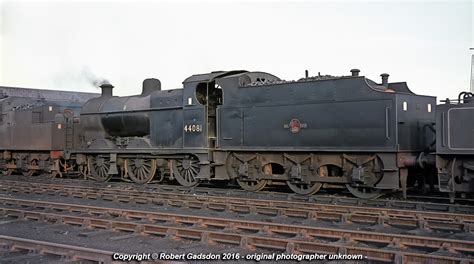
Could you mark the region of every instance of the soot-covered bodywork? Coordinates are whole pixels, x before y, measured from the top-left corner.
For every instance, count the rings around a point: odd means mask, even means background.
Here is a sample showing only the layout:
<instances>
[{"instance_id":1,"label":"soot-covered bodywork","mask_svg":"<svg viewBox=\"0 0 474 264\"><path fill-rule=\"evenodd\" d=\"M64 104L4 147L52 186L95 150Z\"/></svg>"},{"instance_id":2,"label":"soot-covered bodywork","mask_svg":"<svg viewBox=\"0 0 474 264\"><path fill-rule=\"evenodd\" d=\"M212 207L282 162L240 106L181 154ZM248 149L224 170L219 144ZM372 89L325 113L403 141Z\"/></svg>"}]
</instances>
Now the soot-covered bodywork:
<instances>
[{"instance_id":1,"label":"soot-covered bodywork","mask_svg":"<svg viewBox=\"0 0 474 264\"><path fill-rule=\"evenodd\" d=\"M232 71L194 75L184 80L182 89L162 90L160 82L155 79L145 79L141 95L125 97L112 96L112 86L102 85L102 96L91 100L84 105L81 115L83 145L69 152L97 180L107 180L114 175L120 174L125 178L130 177L133 181L142 183L150 181L157 175L159 179L175 178L184 186L193 186L204 180L236 180L246 190L258 190L269 184L284 182L297 193L308 194L316 192L323 185L345 187L358 196L368 198L377 196L385 189L398 189L400 182L405 186L408 168L417 164L421 153L428 150L433 140L433 133L435 97L414 95L404 83L388 83L388 75L382 75L382 83L378 84L360 75L358 70L353 70L352 75L339 77L329 76L306 77L297 81L283 81L271 74L262 72Z\"/></svg>"},{"instance_id":2,"label":"soot-covered bodywork","mask_svg":"<svg viewBox=\"0 0 474 264\"><path fill-rule=\"evenodd\" d=\"M113 97L113 86L106 83L101 85L102 93L98 94L0 87L0 168L5 176L19 170L27 175L50 170L53 175L85 176L102 182L116 177L142 184L152 181L177 180L180 184L190 187L205 181L224 183L234 181L246 190L257 191L269 185L276 186L286 185L297 194L310 195L323 188L345 188L359 198L374 198L388 191L401 189L405 196L408 186L426 187L427 183L445 193L472 193L474 189L474 134L471 120L474 113L473 93L462 93L458 99L436 106L435 97L415 95L404 82L389 83L387 74L382 74L380 84L360 75L356 68L348 76L319 75L294 81L286 81L266 72L222 71L193 75L185 79L182 88L162 90L158 79L145 79L140 95Z\"/></svg>"},{"instance_id":3,"label":"soot-covered bodywork","mask_svg":"<svg viewBox=\"0 0 474 264\"><path fill-rule=\"evenodd\" d=\"M434 137L433 130L435 97L414 95L404 83L388 83L388 75L382 75L383 79L382 83L378 84L362 76L358 76L358 70L354 70L351 76L334 77L330 76L321 76L304 78L296 82L286 82L273 79L262 78L254 82L247 82L246 72L239 75L225 77L219 82L223 90L223 104L218 107L218 148L232 153L227 156L228 173L238 177L242 187L250 189L258 189L266 182L278 180L286 181L290 188L299 193L308 194L316 191L324 184L345 184L350 191L361 197L371 197L377 195L381 189L398 189L400 180L404 183L408 172L408 167L414 166L420 153L427 150Z\"/></svg>"},{"instance_id":4,"label":"soot-covered bodywork","mask_svg":"<svg viewBox=\"0 0 474 264\"><path fill-rule=\"evenodd\" d=\"M165 174L172 178L176 177L183 185L195 185L195 181L202 179L210 180L214 175L212 171L212 150L215 143L216 125L215 110L218 103L217 95L213 95L217 89L208 85L198 77L194 76L185 80L183 89L161 90L161 83L156 79L148 79L144 81L142 94L134 96L120 97L112 96L112 86L102 85L102 96L89 101L84 105L81 115L81 122L85 141L82 148L71 151L71 154L77 154L77 162L90 168L90 172L95 179L105 180L120 172L125 177L129 177L136 182L148 182L158 173L161 180ZM203 80L207 81L209 76L217 76L230 73L216 72L205 76ZM209 112L214 111L214 117Z\"/></svg>"},{"instance_id":5,"label":"soot-covered bodywork","mask_svg":"<svg viewBox=\"0 0 474 264\"><path fill-rule=\"evenodd\" d=\"M288 150L345 151L372 152L397 152L401 151L416 152L425 149L428 138L420 138L423 126L434 123L434 97L416 95L410 92L404 83L390 84L386 87L375 83L361 76L345 77L315 80L309 79L286 83L249 85L241 86L237 83L241 77L233 78L229 77L222 81L224 89L224 103L219 108L220 131L219 146L223 148L241 149L272 150L284 149Z\"/></svg>"},{"instance_id":6,"label":"soot-covered bodywork","mask_svg":"<svg viewBox=\"0 0 474 264\"><path fill-rule=\"evenodd\" d=\"M470 193L474 192L474 124L473 120L474 116L474 98L472 93L462 92L457 101L447 101L443 104L437 106L436 123L437 138L436 139L436 165L438 172L439 191L448 192L454 196L454 192Z\"/></svg>"},{"instance_id":7,"label":"soot-covered bodywork","mask_svg":"<svg viewBox=\"0 0 474 264\"><path fill-rule=\"evenodd\" d=\"M31 175L37 172L50 170L52 157L59 157L66 148L72 148L74 143L79 144L79 138L74 136L74 126L79 126L73 119L78 117L83 103L98 94L22 88L10 87L0 87L0 149L2 153L0 160L3 174L8 175L15 171L20 171L27 175Z\"/></svg>"}]
</instances>

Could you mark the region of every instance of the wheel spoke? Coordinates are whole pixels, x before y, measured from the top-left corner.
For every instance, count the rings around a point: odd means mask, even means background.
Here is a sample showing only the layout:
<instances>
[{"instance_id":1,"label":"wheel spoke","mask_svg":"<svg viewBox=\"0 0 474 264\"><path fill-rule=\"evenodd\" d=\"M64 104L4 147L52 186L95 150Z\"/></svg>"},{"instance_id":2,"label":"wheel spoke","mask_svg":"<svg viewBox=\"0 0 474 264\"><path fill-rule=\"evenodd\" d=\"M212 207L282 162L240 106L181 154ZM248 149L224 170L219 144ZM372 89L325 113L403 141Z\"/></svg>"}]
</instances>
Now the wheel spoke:
<instances>
[{"instance_id":1,"label":"wheel spoke","mask_svg":"<svg viewBox=\"0 0 474 264\"><path fill-rule=\"evenodd\" d=\"M197 170L195 168L191 167L190 168L190 174L192 170L192 173L197 174Z\"/></svg>"},{"instance_id":2,"label":"wheel spoke","mask_svg":"<svg viewBox=\"0 0 474 264\"><path fill-rule=\"evenodd\" d=\"M192 182L193 179L190 171L188 170L186 170L187 181L190 182Z\"/></svg>"},{"instance_id":3,"label":"wheel spoke","mask_svg":"<svg viewBox=\"0 0 474 264\"><path fill-rule=\"evenodd\" d=\"M106 168L103 166L101 166L100 169L100 175L103 179L107 173Z\"/></svg>"},{"instance_id":4,"label":"wheel spoke","mask_svg":"<svg viewBox=\"0 0 474 264\"><path fill-rule=\"evenodd\" d=\"M138 180L141 180L142 178L142 171L139 169L138 168L135 176Z\"/></svg>"},{"instance_id":5,"label":"wheel spoke","mask_svg":"<svg viewBox=\"0 0 474 264\"><path fill-rule=\"evenodd\" d=\"M141 159L137 158L135 159L129 159L128 165L127 163L129 177L136 183L141 184L147 183L152 180L155 174L156 170L156 161L153 159Z\"/></svg>"},{"instance_id":6,"label":"wheel spoke","mask_svg":"<svg viewBox=\"0 0 474 264\"><path fill-rule=\"evenodd\" d=\"M96 181L99 181L104 182L109 180L109 179L113 176L108 174L110 161L108 161L106 157L103 157L98 156L94 157L89 157L91 168L90 172L93 177Z\"/></svg>"},{"instance_id":7,"label":"wheel spoke","mask_svg":"<svg viewBox=\"0 0 474 264\"><path fill-rule=\"evenodd\" d=\"M195 186L199 184L200 180L196 178L200 170L200 166L196 157L191 155L190 155L181 160L173 160L174 175L175 179L182 185L187 187L191 187Z\"/></svg>"}]
</instances>

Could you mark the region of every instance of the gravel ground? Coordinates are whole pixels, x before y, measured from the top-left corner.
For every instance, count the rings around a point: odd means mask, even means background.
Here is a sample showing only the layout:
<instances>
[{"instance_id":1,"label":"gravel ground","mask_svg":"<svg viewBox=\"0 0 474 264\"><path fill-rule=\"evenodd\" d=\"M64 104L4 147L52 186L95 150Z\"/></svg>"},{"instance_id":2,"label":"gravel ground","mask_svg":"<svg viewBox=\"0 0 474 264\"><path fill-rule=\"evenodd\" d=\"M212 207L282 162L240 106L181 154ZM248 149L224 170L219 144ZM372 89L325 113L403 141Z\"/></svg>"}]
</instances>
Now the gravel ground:
<instances>
[{"instance_id":1,"label":"gravel ground","mask_svg":"<svg viewBox=\"0 0 474 264\"><path fill-rule=\"evenodd\" d=\"M254 251L244 249L238 246L221 244L206 244L199 241L183 240L185 239L176 240L164 237L139 235L121 232L105 230L101 231L87 229L70 225L54 224L41 221L7 219L0 219L0 234L11 236L92 248L132 254L139 253L158 253L163 252L177 254L188 253L206 253L218 254L222 257L224 253L234 257L233 253L238 253L240 257L255 258L273 254L284 253L258 249ZM101 200L96 200L40 194L28 194L1 192L0 197L65 203L147 211L180 214L189 214L193 215L259 221L273 223L293 224L317 227L323 227L354 230L370 230L375 232L408 234L425 236L474 240L474 235L470 233L462 233L456 234L448 232L441 232L430 230L408 229L390 226L356 224L347 222L314 220L280 216L270 216L253 213L240 213L228 211L218 211L207 209L197 209L172 206L168 205L127 203ZM52 263L63 261L47 256L33 256L34 263ZM0 251L0 263L4 263L1 259L7 259L16 253L8 253ZM237 260L217 260L212 263L243 263L242 259ZM345 261L326 261L322 260L317 263L352 263ZM109 186L117 187L123 185L116 183L111 183L100 187ZM193 263L206 263L209 261L185 261ZM343 243L340 241L322 241L328 243ZM275 263L275 261L260 261L257 263ZM297 261L277 261L288 263L300 263ZM258 262L255 260L247 260L248 263ZM23 263L28 263L29 259L25 258ZM88 182L84 182L84 186L90 186ZM366 245L370 247L376 247L376 245ZM80 181L73 185L79 185ZM360 261L354 263L367 262Z\"/></svg>"},{"instance_id":2,"label":"gravel ground","mask_svg":"<svg viewBox=\"0 0 474 264\"><path fill-rule=\"evenodd\" d=\"M221 218L259 221L263 222L316 227L332 228L354 230L368 230L376 232L425 236L445 238L470 239L474 239L473 233L458 233L434 230L421 230L416 228L398 227L386 225L375 225L346 222L304 219L294 217L278 216L271 216L254 213L240 213L229 211L219 211L207 209L203 209L180 207L176 207L169 205L143 204L131 202L131 203L108 201L100 199L96 200L40 194L0 193L0 197L4 197L20 199L27 199L51 202L57 202L69 204L89 205L94 206L147 211L164 213L183 214Z\"/></svg>"},{"instance_id":3,"label":"gravel ground","mask_svg":"<svg viewBox=\"0 0 474 264\"><path fill-rule=\"evenodd\" d=\"M257 257L263 254L277 254L285 252L277 252L258 249L254 251L250 250L244 250L238 246L221 244L205 244L199 241L183 240L185 239L175 240L164 237L137 235L130 233L96 229L90 230L80 227L61 224L53 224L42 221L26 220L20 220L12 218L2 218L0 221L0 234L4 235L84 247L131 254L140 253L159 253L163 252L177 254L188 253L203 254L211 253L220 255L227 254L238 253L240 257ZM33 195L9 195L1 194L0 196L13 198L39 200L57 202L82 204L132 209L147 209L151 210L150 206L145 205L127 204L117 204L112 202L100 201L91 201L75 198L60 197L60 201L55 196ZM48 263L61 262L61 260L46 256L33 256L29 258L22 259L21 263ZM179 213L187 210L181 208L160 208L163 210L152 210L157 211ZM18 254L16 253L11 253L4 255L0 253L0 263L4 263L1 259L11 257L11 254ZM242 259L232 261L227 259L224 263L243 263ZM210 215L205 212L196 210L195 214L202 215ZM189 263L207 263L210 261L185 261ZM296 261L280 261L277 262L292 263L300 263ZM275 261L260 261L257 263L275 263ZM254 260L247 260L244 262L254 263L258 262ZM213 260L214 264L225 261ZM336 261L331 261L331 263L339 263Z\"/></svg>"}]
</instances>

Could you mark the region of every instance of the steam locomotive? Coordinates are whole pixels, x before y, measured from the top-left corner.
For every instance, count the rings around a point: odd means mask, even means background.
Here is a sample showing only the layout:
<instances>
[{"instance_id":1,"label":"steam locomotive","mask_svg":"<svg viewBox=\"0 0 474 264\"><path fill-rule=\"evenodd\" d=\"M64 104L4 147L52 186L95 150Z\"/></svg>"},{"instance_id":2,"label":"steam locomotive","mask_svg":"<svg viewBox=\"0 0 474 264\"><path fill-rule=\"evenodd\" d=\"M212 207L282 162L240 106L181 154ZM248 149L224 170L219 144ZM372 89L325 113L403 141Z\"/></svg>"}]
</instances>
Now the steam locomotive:
<instances>
[{"instance_id":1,"label":"steam locomotive","mask_svg":"<svg viewBox=\"0 0 474 264\"><path fill-rule=\"evenodd\" d=\"M79 116L83 103L99 94L35 89L7 87L0 87L0 167L3 175L9 175L16 171L28 176L44 171L51 171L51 161L59 158L62 151L72 146L70 135L74 130L78 131L78 123L69 123L65 126L55 123L55 118L58 114L68 117L71 121Z\"/></svg>"},{"instance_id":2,"label":"steam locomotive","mask_svg":"<svg viewBox=\"0 0 474 264\"><path fill-rule=\"evenodd\" d=\"M370 199L389 191L402 190L404 196L409 185L423 186L427 183L453 195L458 192L471 194L474 190L474 126L472 119L474 112L474 101L471 93L464 93L456 100L437 106L435 97L415 95L404 82L388 83L389 74L381 74L382 80L378 83L359 75L359 70L353 69L350 76L308 76L296 81L286 81L266 72L222 71L194 75L184 80L182 89L161 90L161 82L156 79L145 79L141 94L123 97L113 96L113 85L101 84L102 95L63 108L56 105L54 117L44 118L40 123L52 128L45 134L61 144L46 146L42 166L16 155L16 144L24 140L25 134L6 132L16 128L17 124L0 120L1 148L4 152L0 164L5 175L17 170L25 171L47 169L55 176L81 175L103 182L115 177L141 184L152 181L175 180L183 186L192 187L204 181L225 183L232 180L245 190L258 191L270 185L286 185L297 194L312 195L322 188L346 188L356 197ZM9 107L4 113L21 118L17 111ZM21 121L32 129L37 124L26 118ZM27 145L34 146L40 138L30 137ZM82 104L80 115L77 115L78 104ZM54 135L59 131L64 134L59 137ZM0 104L7 104L4 98Z\"/></svg>"}]
</instances>

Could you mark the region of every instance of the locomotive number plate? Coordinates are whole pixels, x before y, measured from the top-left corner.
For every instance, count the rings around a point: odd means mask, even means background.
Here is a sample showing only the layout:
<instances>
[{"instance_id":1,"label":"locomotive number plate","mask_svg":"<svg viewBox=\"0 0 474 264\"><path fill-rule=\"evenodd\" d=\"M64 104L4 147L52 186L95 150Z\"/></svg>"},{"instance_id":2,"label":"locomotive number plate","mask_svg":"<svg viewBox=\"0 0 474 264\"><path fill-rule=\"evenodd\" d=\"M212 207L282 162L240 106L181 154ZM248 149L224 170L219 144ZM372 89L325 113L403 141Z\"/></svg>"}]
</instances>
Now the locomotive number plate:
<instances>
[{"instance_id":1,"label":"locomotive number plate","mask_svg":"<svg viewBox=\"0 0 474 264\"><path fill-rule=\"evenodd\" d=\"M202 132L202 125L196 124L191 124L193 125L189 124L191 125L186 125L184 126L184 130L185 132L198 133Z\"/></svg>"}]
</instances>

